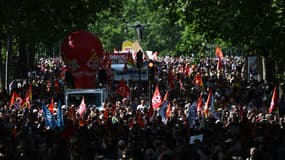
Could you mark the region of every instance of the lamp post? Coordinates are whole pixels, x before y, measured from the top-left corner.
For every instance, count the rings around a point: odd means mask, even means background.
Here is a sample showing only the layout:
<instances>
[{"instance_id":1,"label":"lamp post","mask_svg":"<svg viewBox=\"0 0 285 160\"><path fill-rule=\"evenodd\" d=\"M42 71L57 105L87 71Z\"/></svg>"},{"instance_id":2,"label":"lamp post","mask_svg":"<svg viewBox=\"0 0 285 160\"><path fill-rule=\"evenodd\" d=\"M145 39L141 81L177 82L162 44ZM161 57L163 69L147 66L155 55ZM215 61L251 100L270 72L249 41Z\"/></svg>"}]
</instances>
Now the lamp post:
<instances>
[{"instance_id":1,"label":"lamp post","mask_svg":"<svg viewBox=\"0 0 285 160\"><path fill-rule=\"evenodd\" d=\"M152 107L152 102L151 104L152 96L152 82L154 81L155 75L155 65L153 61L151 59L148 63L148 74L149 90L149 97L150 107Z\"/></svg>"}]
</instances>

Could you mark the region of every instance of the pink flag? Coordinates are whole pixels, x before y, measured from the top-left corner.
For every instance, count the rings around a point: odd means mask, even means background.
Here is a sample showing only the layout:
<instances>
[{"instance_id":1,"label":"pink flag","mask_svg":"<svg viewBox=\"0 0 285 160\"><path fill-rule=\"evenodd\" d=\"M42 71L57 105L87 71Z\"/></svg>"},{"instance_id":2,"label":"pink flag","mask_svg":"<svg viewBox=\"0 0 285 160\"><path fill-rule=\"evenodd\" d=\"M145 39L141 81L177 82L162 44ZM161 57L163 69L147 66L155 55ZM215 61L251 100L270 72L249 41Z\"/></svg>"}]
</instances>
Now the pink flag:
<instances>
[{"instance_id":1,"label":"pink flag","mask_svg":"<svg viewBox=\"0 0 285 160\"><path fill-rule=\"evenodd\" d=\"M80 117L84 117L83 116L86 111L86 106L85 101L83 96L81 102L81 103L78 110Z\"/></svg>"}]
</instances>

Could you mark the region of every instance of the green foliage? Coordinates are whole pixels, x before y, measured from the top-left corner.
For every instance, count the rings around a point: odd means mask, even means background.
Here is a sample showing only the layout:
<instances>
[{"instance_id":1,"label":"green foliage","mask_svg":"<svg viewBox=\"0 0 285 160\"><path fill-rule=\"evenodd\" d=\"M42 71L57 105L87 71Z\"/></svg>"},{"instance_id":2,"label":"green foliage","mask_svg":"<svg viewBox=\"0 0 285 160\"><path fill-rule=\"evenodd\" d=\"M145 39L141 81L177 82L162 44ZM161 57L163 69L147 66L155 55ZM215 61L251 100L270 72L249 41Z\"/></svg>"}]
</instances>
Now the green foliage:
<instances>
[{"instance_id":1,"label":"green foliage","mask_svg":"<svg viewBox=\"0 0 285 160\"><path fill-rule=\"evenodd\" d=\"M285 31L284 10L285 4L284 0L270 0L266 1L250 0L252 1L244 0L233 1L223 0L182 0L174 1L168 0L167 2L159 0L155 0L155 5L170 8L175 11L172 17L180 17L176 20L183 24L195 25L194 32L204 36L209 41L210 41L216 38L220 38L227 42L236 46L241 47L248 51L252 51L267 57L281 57L281 60L285 60L284 52L285 46Z\"/></svg>"},{"instance_id":2,"label":"green foliage","mask_svg":"<svg viewBox=\"0 0 285 160\"><path fill-rule=\"evenodd\" d=\"M114 48L121 49L121 43L125 40L129 40L133 41L138 40L138 37L134 27L131 27L137 24L142 24L144 27L142 31L142 38L140 42L144 50L149 50L158 51L162 54L173 54L174 49L180 38L180 31L181 27L178 26L167 16L169 11L165 8L159 7L158 8L154 7L152 1L142 0L135 1L131 0L125 0L121 2L123 4L123 8L114 14L110 14L110 11L106 10L97 14L98 19L89 25L89 30L97 34L100 38L103 44L106 51L112 51Z\"/></svg>"}]
</instances>

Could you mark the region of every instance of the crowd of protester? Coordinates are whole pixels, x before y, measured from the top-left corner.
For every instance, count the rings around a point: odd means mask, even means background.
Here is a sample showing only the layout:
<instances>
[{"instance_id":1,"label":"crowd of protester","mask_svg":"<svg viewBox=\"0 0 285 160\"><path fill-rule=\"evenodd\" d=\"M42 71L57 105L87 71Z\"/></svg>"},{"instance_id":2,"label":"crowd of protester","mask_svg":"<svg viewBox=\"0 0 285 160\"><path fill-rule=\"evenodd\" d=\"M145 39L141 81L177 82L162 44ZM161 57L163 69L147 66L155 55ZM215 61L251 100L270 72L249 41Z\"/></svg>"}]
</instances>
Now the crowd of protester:
<instances>
[{"instance_id":1,"label":"crowd of protester","mask_svg":"<svg viewBox=\"0 0 285 160\"><path fill-rule=\"evenodd\" d=\"M57 100L63 101L63 91L65 83L60 74L64 67L64 63L60 58L40 59L34 71L29 74L29 80L33 87L33 102L31 107L23 107L17 108L9 104L10 96L6 91L1 91L0 122L0 159L37 159L41 160L50 159L86 160L97 159L165 160L170 159L213 160L228 160L232 159L247 160L280 160L284 159L285 147L284 129L285 125L284 108L285 100L283 95L279 95L277 106L272 114L268 112L273 89L276 84L267 81L254 79L254 75L249 76L245 68L246 59L242 57L228 57L224 59L222 69L217 71L217 59L204 58L194 63L194 59L183 57L161 57L156 60L157 70L157 78L155 82L159 88L162 96L168 93L167 100L171 106L170 113L167 119L156 110L151 114L150 104L151 100L148 95L149 86L145 85L138 89L138 83L133 83L129 86L131 91L131 97L122 97L112 91L109 100L104 103L104 110L99 110L95 107L88 107L83 115L76 112L79 106L73 106L69 104L62 105L64 127L57 127L51 128L47 127L41 103L49 103L52 96ZM213 92L215 113L211 109L207 117L198 113L194 118L189 114L192 106L196 103L201 94L205 104L210 90ZM192 82L198 72L202 76L203 85L198 85ZM17 91L23 95L27 87L18 85ZM170 72L173 73L174 86L170 87L169 82ZM190 65L189 72L185 74L186 65ZM189 141L198 135L200 139ZM54 113L57 114L57 109L56 103ZM114 89L115 85L109 88Z\"/></svg>"}]
</instances>

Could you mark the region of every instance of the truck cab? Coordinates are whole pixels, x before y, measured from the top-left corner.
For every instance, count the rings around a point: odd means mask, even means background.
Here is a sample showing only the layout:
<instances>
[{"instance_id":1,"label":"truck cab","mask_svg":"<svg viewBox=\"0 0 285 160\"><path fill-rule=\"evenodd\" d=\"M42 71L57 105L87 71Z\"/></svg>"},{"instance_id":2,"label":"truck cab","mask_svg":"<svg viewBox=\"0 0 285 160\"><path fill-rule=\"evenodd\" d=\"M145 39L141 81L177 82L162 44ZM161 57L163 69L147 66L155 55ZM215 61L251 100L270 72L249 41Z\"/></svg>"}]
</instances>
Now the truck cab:
<instances>
[{"instance_id":1,"label":"truck cab","mask_svg":"<svg viewBox=\"0 0 285 160\"><path fill-rule=\"evenodd\" d=\"M73 104L77 107L79 106L83 97L84 97L85 103L87 107L92 107L96 106L97 109L102 110L103 110L103 102L105 102L108 98L108 93L106 89L105 88L101 88L99 89L69 89L65 90L65 96L64 94L65 101L65 105L69 106L72 104Z\"/></svg>"}]
</instances>

